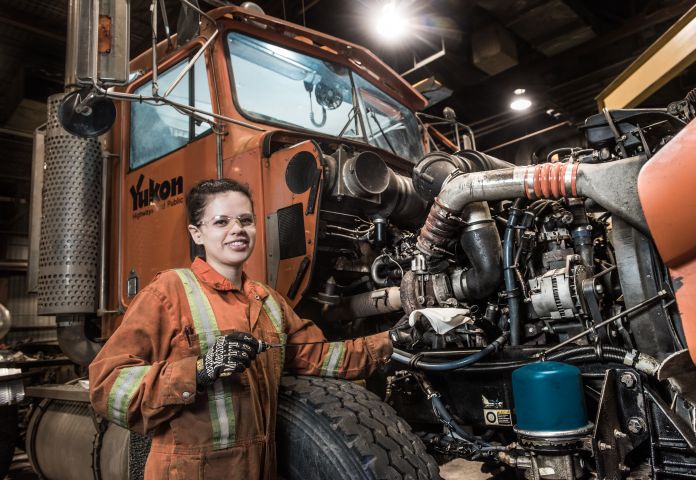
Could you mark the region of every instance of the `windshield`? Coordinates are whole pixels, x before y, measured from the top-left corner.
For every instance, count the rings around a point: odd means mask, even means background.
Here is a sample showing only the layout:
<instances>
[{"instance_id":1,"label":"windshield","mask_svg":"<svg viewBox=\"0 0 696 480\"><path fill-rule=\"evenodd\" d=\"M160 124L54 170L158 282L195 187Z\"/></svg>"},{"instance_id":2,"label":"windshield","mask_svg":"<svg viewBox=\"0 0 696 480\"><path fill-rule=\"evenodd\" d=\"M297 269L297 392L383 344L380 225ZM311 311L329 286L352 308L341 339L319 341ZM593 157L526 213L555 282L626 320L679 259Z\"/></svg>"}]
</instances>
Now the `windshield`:
<instances>
[{"instance_id":1,"label":"windshield","mask_svg":"<svg viewBox=\"0 0 696 480\"><path fill-rule=\"evenodd\" d=\"M300 128L334 136L365 142L396 154L401 157L415 162L423 154L415 116L411 111L344 66L295 52L237 32L230 32L227 37L237 104L244 114L260 121L283 125L292 128Z\"/></svg>"}]
</instances>

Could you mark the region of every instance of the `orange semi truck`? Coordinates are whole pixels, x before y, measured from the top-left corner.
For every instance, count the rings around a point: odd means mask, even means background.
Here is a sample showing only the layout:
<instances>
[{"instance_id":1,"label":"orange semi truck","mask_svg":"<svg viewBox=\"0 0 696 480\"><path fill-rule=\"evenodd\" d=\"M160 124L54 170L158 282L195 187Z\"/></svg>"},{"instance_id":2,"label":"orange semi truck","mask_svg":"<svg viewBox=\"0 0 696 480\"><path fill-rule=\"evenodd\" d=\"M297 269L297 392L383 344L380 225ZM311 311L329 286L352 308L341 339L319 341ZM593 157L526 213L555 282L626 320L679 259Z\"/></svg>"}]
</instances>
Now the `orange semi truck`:
<instances>
[{"instance_id":1,"label":"orange semi truck","mask_svg":"<svg viewBox=\"0 0 696 480\"><path fill-rule=\"evenodd\" d=\"M199 27L163 41L128 63L123 1L72 4L67 83L71 93L51 98L45 144L41 238L38 278L41 313L56 316L61 348L76 364L87 365L120 322L134 296L158 271L188 265L198 252L187 236L184 194L201 178L228 177L247 183L252 191L260 241L248 264L248 274L276 288L301 316L314 320L332 340L383 331L403 318L412 329L414 344L394 354L392 364L362 385L330 379L287 377L281 390L278 427L279 475L285 478L438 478L436 460L459 457L484 461L491 469L515 470L529 478L695 478L694 379L694 277L693 193L684 182L693 177L694 95L663 109L617 110L587 118L585 146L560 149L557 161L518 167L475 150L462 148L424 122L427 100L367 49L266 15L253 7L221 7L204 13L187 0L182 3ZM147 455L148 439L92 415L84 380L65 385L35 385L26 389L33 403L25 444L34 469L46 478L139 478ZM155 36L158 1L152 1ZM685 226L675 242L675 224Z\"/></svg>"}]
</instances>

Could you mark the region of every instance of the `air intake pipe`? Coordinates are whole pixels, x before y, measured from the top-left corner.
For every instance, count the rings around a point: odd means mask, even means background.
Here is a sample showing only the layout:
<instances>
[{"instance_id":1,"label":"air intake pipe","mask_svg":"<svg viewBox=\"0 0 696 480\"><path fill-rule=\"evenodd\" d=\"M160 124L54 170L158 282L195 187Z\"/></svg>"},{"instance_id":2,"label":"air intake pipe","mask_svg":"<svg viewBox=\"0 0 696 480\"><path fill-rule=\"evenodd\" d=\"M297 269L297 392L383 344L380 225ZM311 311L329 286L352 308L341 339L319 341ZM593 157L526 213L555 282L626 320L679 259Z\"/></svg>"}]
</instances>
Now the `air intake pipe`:
<instances>
[{"instance_id":1,"label":"air intake pipe","mask_svg":"<svg viewBox=\"0 0 696 480\"><path fill-rule=\"evenodd\" d=\"M484 299L494 293L500 284L502 276L502 249L499 233L491 217L488 205L485 201L469 203L456 220L444 215L429 216L420 234L433 242L433 248L422 250L432 256L441 256L446 243L460 232L460 243L472 267L451 278L459 299ZM508 169L514 166L509 163L476 151L466 150L453 155L442 152L433 152L424 156L414 169L413 176L413 183L420 195L430 201L439 193L445 181L457 172L457 175L499 169ZM441 238L447 238L446 242L437 242Z\"/></svg>"},{"instance_id":2,"label":"air intake pipe","mask_svg":"<svg viewBox=\"0 0 696 480\"><path fill-rule=\"evenodd\" d=\"M421 219L427 212L427 204L414 189L411 178L395 172L377 153L370 151L355 153L341 147L332 156L324 155L323 160L325 171L324 190L329 195L341 198L359 199L359 204L367 215L388 218L400 225L418 226Z\"/></svg>"},{"instance_id":3,"label":"air intake pipe","mask_svg":"<svg viewBox=\"0 0 696 480\"><path fill-rule=\"evenodd\" d=\"M474 150L463 150L455 154L450 154L440 151L431 152L422 157L414 168L412 176L414 186L420 195L427 201L432 201L439 193L445 181L453 171L458 170L463 173L468 173L511 168L515 165Z\"/></svg>"}]
</instances>

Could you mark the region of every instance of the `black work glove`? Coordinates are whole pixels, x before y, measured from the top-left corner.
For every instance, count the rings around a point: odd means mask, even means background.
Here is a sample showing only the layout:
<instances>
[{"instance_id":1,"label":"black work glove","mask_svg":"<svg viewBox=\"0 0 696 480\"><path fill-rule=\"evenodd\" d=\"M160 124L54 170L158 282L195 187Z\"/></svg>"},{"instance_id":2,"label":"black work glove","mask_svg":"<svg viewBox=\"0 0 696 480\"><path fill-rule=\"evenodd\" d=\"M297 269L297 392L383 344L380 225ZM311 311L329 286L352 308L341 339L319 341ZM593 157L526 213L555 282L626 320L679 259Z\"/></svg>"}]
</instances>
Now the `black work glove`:
<instances>
[{"instance_id":1,"label":"black work glove","mask_svg":"<svg viewBox=\"0 0 696 480\"><path fill-rule=\"evenodd\" d=\"M205 386L209 385L219 378L228 376L234 373L241 373L247 368L255 358L261 347L260 342L249 333L241 332L234 332L225 336L218 336L213 346L209 348L205 355L199 358L197 364L197 385Z\"/></svg>"},{"instance_id":2,"label":"black work glove","mask_svg":"<svg viewBox=\"0 0 696 480\"><path fill-rule=\"evenodd\" d=\"M390 340L391 340L393 346L397 348L405 348L409 349L415 346L422 336L421 332L415 327L410 326L409 321L409 315L404 315L394 327L388 331Z\"/></svg>"}]
</instances>

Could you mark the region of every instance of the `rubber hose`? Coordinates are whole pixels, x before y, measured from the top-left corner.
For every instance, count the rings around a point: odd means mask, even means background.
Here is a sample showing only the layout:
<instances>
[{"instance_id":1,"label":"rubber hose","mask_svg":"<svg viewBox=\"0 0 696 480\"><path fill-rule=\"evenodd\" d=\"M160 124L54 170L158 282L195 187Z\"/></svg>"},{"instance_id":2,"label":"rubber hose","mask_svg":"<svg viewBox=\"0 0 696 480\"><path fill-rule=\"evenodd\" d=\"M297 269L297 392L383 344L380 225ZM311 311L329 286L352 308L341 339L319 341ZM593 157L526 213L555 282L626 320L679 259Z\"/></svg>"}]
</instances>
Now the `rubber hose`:
<instances>
[{"instance_id":1,"label":"rubber hose","mask_svg":"<svg viewBox=\"0 0 696 480\"><path fill-rule=\"evenodd\" d=\"M517 288L514 269L513 268L514 258L514 234L519 215L523 200L518 198L514 203L511 209L505 231L503 245L503 274L507 298L509 319L511 338L511 346L520 345L521 336L520 319L519 313L520 307L519 298L516 292Z\"/></svg>"},{"instance_id":2,"label":"rubber hose","mask_svg":"<svg viewBox=\"0 0 696 480\"><path fill-rule=\"evenodd\" d=\"M393 263L385 255L381 255L373 261L370 270L370 276L372 280L377 286L382 287L386 287L389 282L389 274L381 275L380 272L380 267L384 266L386 267L388 263Z\"/></svg>"},{"instance_id":3,"label":"rubber hose","mask_svg":"<svg viewBox=\"0 0 696 480\"><path fill-rule=\"evenodd\" d=\"M499 289L501 281L501 263L502 252L500 236L495 225L492 221L472 231L465 230L460 236L460 244L470 262L471 267L463 273L461 280L461 286L465 298L484 299L495 293Z\"/></svg>"},{"instance_id":4,"label":"rubber hose","mask_svg":"<svg viewBox=\"0 0 696 480\"><path fill-rule=\"evenodd\" d=\"M459 369L458 372L480 373L507 372L531 363L539 362L541 360L526 360L528 361L510 362L505 364L477 365ZM588 349L586 353L580 352L580 354L572 357L550 356L546 357L546 361L558 361L564 363L578 364L598 362L598 358L594 347L579 347L584 349ZM615 362L620 364L624 364L625 357L629 352L621 349L617 347L604 347L603 360L607 362ZM608 348L616 349L608 352Z\"/></svg>"},{"instance_id":5,"label":"rubber hose","mask_svg":"<svg viewBox=\"0 0 696 480\"><path fill-rule=\"evenodd\" d=\"M471 358L482 353L485 349L461 359L448 362L429 362L421 360L414 362L414 367L429 371L446 371L455 370L472 373L485 372L503 372L513 370L517 368L541 360L526 360L515 362L508 362L504 364L478 365L472 365L487 355L480 356L463 367L445 368L435 368L442 366L448 367L452 364ZM590 346L572 348L571 349L553 354L546 357L546 361L558 361L566 363L589 363L598 361L596 349ZM602 355L604 360L623 363L628 351L619 347L605 346ZM391 358L405 364L410 364L413 358L412 354L395 349Z\"/></svg>"},{"instance_id":6,"label":"rubber hose","mask_svg":"<svg viewBox=\"0 0 696 480\"><path fill-rule=\"evenodd\" d=\"M580 346L582 347L577 347L566 350L549 355L546 358L549 360L558 360L569 357L574 356L590 353L596 353L597 349L593 346ZM625 355L630 352L622 348L611 346L602 346L602 351Z\"/></svg>"},{"instance_id":7,"label":"rubber hose","mask_svg":"<svg viewBox=\"0 0 696 480\"><path fill-rule=\"evenodd\" d=\"M414 355L395 348L391 358L396 361L417 368L428 371L449 371L465 367L473 364L486 357L498 349L507 342L508 333L504 333L493 342L481 350L477 352L460 359L444 362L431 362L418 359L413 361Z\"/></svg>"},{"instance_id":8,"label":"rubber hose","mask_svg":"<svg viewBox=\"0 0 696 480\"><path fill-rule=\"evenodd\" d=\"M461 426L459 426L452 416L447 410L440 397L435 396L430 399L434 409L441 418L458 436L474 445L484 447L491 447L491 445L470 433L465 431Z\"/></svg>"}]
</instances>

